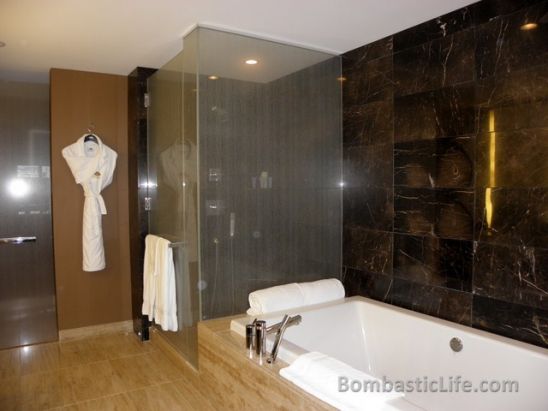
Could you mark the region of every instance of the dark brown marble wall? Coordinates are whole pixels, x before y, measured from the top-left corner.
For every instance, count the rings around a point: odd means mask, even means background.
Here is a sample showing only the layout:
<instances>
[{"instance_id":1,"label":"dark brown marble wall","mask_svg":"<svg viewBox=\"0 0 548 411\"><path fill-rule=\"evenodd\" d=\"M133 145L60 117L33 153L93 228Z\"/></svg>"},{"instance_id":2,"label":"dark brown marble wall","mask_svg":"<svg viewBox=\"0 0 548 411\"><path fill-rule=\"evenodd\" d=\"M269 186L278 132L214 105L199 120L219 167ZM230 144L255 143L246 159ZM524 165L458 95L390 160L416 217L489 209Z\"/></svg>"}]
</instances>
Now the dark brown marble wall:
<instances>
[{"instance_id":1,"label":"dark brown marble wall","mask_svg":"<svg viewBox=\"0 0 548 411\"><path fill-rule=\"evenodd\" d=\"M344 151L344 280L349 295L362 295L548 348L548 1L485 0L346 53L343 57ZM528 31L520 29L526 23L537 23L537 27Z\"/></svg>"},{"instance_id":2,"label":"dark brown marble wall","mask_svg":"<svg viewBox=\"0 0 548 411\"><path fill-rule=\"evenodd\" d=\"M145 198L149 196L148 191L147 146L147 109L145 105L145 95L147 91L147 80L157 69L137 67L128 76L128 146L129 156L128 160L129 200L129 212L130 250L132 305L132 313L133 327L136 334L143 340L149 340L148 317L141 314L143 299L143 281L144 239L149 232L148 213L145 209Z\"/></svg>"}]
</instances>

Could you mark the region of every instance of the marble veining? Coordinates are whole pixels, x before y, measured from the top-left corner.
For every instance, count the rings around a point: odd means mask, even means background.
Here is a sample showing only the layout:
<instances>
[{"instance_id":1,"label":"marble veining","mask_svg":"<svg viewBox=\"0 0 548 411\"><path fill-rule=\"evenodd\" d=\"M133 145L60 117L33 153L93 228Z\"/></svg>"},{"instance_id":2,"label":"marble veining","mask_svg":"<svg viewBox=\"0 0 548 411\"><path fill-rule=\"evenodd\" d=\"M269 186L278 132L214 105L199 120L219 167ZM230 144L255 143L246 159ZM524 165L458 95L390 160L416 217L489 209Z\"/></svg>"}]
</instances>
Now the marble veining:
<instances>
[{"instance_id":1,"label":"marble veining","mask_svg":"<svg viewBox=\"0 0 548 411\"><path fill-rule=\"evenodd\" d=\"M434 285L464 291L471 291L472 285L473 245L471 241L452 240L426 236L417 236L394 234L394 276L413 281L421 284Z\"/></svg>"},{"instance_id":2,"label":"marble veining","mask_svg":"<svg viewBox=\"0 0 548 411\"><path fill-rule=\"evenodd\" d=\"M394 197L394 228L396 232L437 236L445 238L472 240L473 234L473 190L429 189L422 189L396 187Z\"/></svg>"},{"instance_id":3,"label":"marble veining","mask_svg":"<svg viewBox=\"0 0 548 411\"><path fill-rule=\"evenodd\" d=\"M476 187L487 187L492 186L509 188L530 187L548 187L548 128L536 128L532 129L522 129L489 133L485 132L479 134L476 149ZM491 144L494 139L496 153L493 163L491 158ZM495 176L494 186L491 184L491 163L494 164ZM526 163L522 160L527 157Z\"/></svg>"},{"instance_id":4,"label":"marble veining","mask_svg":"<svg viewBox=\"0 0 548 411\"><path fill-rule=\"evenodd\" d=\"M521 25L528 22L539 22L548 12L548 2L542 2L512 14L494 19L483 25L478 27L477 32L476 64L477 78L484 78L499 75L526 68L548 63L548 43L546 39L548 35L548 28L546 24L540 24L535 30L525 31L520 29Z\"/></svg>"},{"instance_id":5,"label":"marble veining","mask_svg":"<svg viewBox=\"0 0 548 411\"><path fill-rule=\"evenodd\" d=\"M490 192L483 188L476 187L476 232L475 236L478 241L511 245L545 247L548 243L548 189L542 188L493 188ZM491 213L487 213L487 201L490 205Z\"/></svg>"},{"instance_id":6,"label":"marble veining","mask_svg":"<svg viewBox=\"0 0 548 411\"><path fill-rule=\"evenodd\" d=\"M412 141L422 139L431 139L443 137L452 137L475 134L477 129L477 119L478 111L475 105L475 91L473 82L457 86L444 88L426 92L394 98L394 142Z\"/></svg>"},{"instance_id":7,"label":"marble veining","mask_svg":"<svg viewBox=\"0 0 548 411\"><path fill-rule=\"evenodd\" d=\"M391 303L402 307L462 324L467 325L471 325L472 294L458 291L447 288L417 283L399 278L394 278L393 289L391 295Z\"/></svg>"},{"instance_id":8,"label":"marble veining","mask_svg":"<svg viewBox=\"0 0 548 411\"><path fill-rule=\"evenodd\" d=\"M354 105L344 108L345 127L343 129L343 141L344 145L367 145L388 143L392 141L393 127L393 113L391 100L381 100L361 105Z\"/></svg>"},{"instance_id":9,"label":"marble veining","mask_svg":"<svg viewBox=\"0 0 548 411\"><path fill-rule=\"evenodd\" d=\"M372 229L391 231L393 226L393 217L394 213L393 198L393 192L391 189L379 188L350 188L343 191L343 224L345 227L352 226L359 226Z\"/></svg>"},{"instance_id":10,"label":"marble veining","mask_svg":"<svg viewBox=\"0 0 548 411\"><path fill-rule=\"evenodd\" d=\"M469 136L428 140L423 140L394 144L394 185L398 186L430 188L471 188L474 184L474 138Z\"/></svg>"},{"instance_id":11,"label":"marble veining","mask_svg":"<svg viewBox=\"0 0 548 411\"><path fill-rule=\"evenodd\" d=\"M548 250L534 247L499 245L479 242L476 247L474 257L475 261L474 284L474 292L479 295L495 297L505 301L523 304L546 310L548 309Z\"/></svg>"},{"instance_id":12,"label":"marble veining","mask_svg":"<svg viewBox=\"0 0 548 411\"><path fill-rule=\"evenodd\" d=\"M344 237L347 246L343 245L343 264L347 267L370 272L388 274L392 274L392 252L393 234L388 232L382 231L370 230L359 227L349 227L345 228Z\"/></svg>"},{"instance_id":13,"label":"marble veining","mask_svg":"<svg viewBox=\"0 0 548 411\"><path fill-rule=\"evenodd\" d=\"M470 7L465 7L460 9L398 33L393 36L393 47L395 52L417 45L423 44L427 42L441 37L445 37L453 33L462 31L472 26L473 22L472 12Z\"/></svg>"},{"instance_id":14,"label":"marble veining","mask_svg":"<svg viewBox=\"0 0 548 411\"><path fill-rule=\"evenodd\" d=\"M343 86L344 114L343 268L345 285L350 295L362 295L542 346L548 347L548 161L548 0L483 0L349 52L342 59L346 79ZM536 22L539 26L529 31L520 30L526 22Z\"/></svg>"},{"instance_id":15,"label":"marble veining","mask_svg":"<svg viewBox=\"0 0 548 411\"><path fill-rule=\"evenodd\" d=\"M401 96L436 89L474 80L474 30L467 30L455 34L431 41L415 47L394 54L394 80L396 84L396 95Z\"/></svg>"},{"instance_id":16,"label":"marble veining","mask_svg":"<svg viewBox=\"0 0 548 411\"><path fill-rule=\"evenodd\" d=\"M391 96L393 83L392 72L392 56L387 57L383 57L360 64L357 68L352 68L348 70L343 69L343 104L346 106L368 103L374 101L383 100Z\"/></svg>"},{"instance_id":17,"label":"marble veining","mask_svg":"<svg viewBox=\"0 0 548 411\"><path fill-rule=\"evenodd\" d=\"M388 275L381 274L354 269L345 266L343 272L343 282L345 286L346 293L348 297L359 295L372 298L384 302L391 302L391 293L393 282L393 277Z\"/></svg>"}]
</instances>

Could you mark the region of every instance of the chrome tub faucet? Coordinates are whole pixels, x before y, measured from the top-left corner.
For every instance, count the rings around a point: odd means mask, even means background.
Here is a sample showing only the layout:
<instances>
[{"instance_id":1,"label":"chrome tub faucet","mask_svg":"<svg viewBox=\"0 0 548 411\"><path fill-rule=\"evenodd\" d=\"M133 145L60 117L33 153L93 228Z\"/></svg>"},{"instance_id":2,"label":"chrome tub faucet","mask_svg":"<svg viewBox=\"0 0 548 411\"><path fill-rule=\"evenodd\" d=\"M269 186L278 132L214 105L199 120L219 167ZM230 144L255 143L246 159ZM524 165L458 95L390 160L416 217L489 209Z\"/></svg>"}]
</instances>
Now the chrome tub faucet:
<instances>
[{"instance_id":1,"label":"chrome tub faucet","mask_svg":"<svg viewBox=\"0 0 548 411\"><path fill-rule=\"evenodd\" d=\"M263 365L263 358L266 354L266 334L276 333L272 351L267 360L268 364L273 364L276 360L279 348L283 339L283 336L287 328L301 323L302 317L298 315L291 317L289 315L285 315L281 322L274 324L270 327L266 327L266 321L254 320L253 323L246 326L246 348L248 349L250 358L252 357L253 347L259 358L259 363Z\"/></svg>"}]
</instances>

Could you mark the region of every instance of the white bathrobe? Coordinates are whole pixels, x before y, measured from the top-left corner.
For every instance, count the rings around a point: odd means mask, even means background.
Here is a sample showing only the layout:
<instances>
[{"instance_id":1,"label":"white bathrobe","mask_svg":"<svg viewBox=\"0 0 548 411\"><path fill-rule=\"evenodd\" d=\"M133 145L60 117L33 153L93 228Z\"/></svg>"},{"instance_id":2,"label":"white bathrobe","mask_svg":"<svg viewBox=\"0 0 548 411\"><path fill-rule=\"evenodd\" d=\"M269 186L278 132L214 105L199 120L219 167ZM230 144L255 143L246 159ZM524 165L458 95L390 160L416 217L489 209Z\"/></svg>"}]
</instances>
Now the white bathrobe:
<instances>
[{"instance_id":1,"label":"white bathrobe","mask_svg":"<svg viewBox=\"0 0 548 411\"><path fill-rule=\"evenodd\" d=\"M105 260L101 220L103 214L107 214L105 203L101 195L101 191L112 182L114 170L116 165L117 153L102 143L101 139L95 135L97 143L84 141L86 134L75 143L66 147L61 151L68 164L76 182L82 186L85 197L83 215L83 271L99 271L105 268Z\"/></svg>"}]
</instances>

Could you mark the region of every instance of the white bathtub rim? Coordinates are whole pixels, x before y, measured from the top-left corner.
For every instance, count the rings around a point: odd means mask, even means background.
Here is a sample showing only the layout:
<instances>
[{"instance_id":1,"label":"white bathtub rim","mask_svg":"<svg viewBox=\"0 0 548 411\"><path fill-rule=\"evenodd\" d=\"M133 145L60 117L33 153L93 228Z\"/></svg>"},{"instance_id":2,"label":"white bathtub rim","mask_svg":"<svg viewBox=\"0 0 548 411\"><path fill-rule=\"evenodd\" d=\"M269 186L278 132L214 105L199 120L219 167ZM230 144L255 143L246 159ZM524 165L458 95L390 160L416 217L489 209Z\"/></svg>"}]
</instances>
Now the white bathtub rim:
<instances>
[{"instance_id":1,"label":"white bathtub rim","mask_svg":"<svg viewBox=\"0 0 548 411\"><path fill-rule=\"evenodd\" d=\"M445 329L450 329L458 338L460 332L476 337L482 340L486 339L497 342L517 350L522 351L523 350L538 356L544 357L548 356L548 349L525 342L461 324L382 302L365 297L359 296L354 296L325 303L271 313L265 315L253 316L243 315L232 320L229 328L236 333L245 337L245 325L252 322L256 318L267 321L267 324L275 323L281 320L285 314L293 315L316 310L332 306L360 301L391 311L400 315L414 318L436 324L436 325ZM281 351L286 344L286 350L289 348L301 353L306 353L307 351L298 346L287 341L279 347Z\"/></svg>"}]
</instances>

